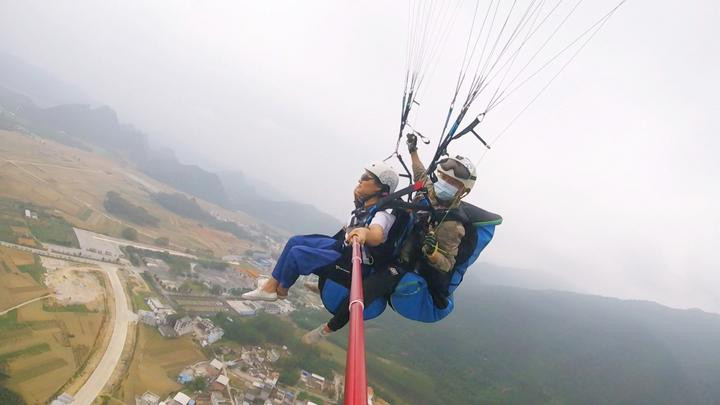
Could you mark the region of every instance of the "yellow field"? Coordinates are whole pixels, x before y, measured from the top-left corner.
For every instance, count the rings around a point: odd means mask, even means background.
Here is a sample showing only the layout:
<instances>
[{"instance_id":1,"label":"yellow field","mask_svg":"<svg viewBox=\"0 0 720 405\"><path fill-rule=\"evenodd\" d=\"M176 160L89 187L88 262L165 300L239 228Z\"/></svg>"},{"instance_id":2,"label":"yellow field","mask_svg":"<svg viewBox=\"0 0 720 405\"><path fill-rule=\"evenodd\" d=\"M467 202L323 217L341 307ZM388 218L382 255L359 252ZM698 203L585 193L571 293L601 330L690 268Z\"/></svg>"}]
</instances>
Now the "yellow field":
<instances>
[{"instance_id":1,"label":"yellow field","mask_svg":"<svg viewBox=\"0 0 720 405\"><path fill-rule=\"evenodd\" d=\"M10 377L6 382L8 388L19 393L30 404L44 404L80 367L86 360L97 338L103 317L103 313L53 312L44 312L42 302L34 302L14 311L14 319L0 323L0 356L26 351L22 355L10 357L7 372Z\"/></svg>"},{"instance_id":2,"label":"yellow field","mask_svg":"<svg viewBox=\"0 0 720 405\"><path fill-rule=\"evenodd\" d=\"M139 336L133 359L126 379L123 383L121 392L125 403L134 405L135 397L149 390L161 396L181 387L176 381L177 376L184 367L206 359L203 354L189 336L173 339L166 339L159 334L156 329L143 325L139 325Z\"/></svg>"},{"instance_id":3,"label":"yellow field","mask_svg":"<svg viewBox=\"0 0 720 405\"><path fill-rule=\"evenodd\" d=\"M0 247L0 311L5 310L28 300L47 294L48 290L43 286L38 285L29 274L20 272L17 267L19 265L32 264L34 261L33 255L28 253L2 247Z\"/></svg>"},{"instance_id":4,"label":"yellow field","mask_svg":"<svg viewBox=\"0 0 720 405\"><path fill-rule=\"evenodd\" d=\"M140 232L140 241L151 242L157 237L171 235L171 248L211 249L218 256L258 247L247 241L240 241L229 233L198 226L197 221L187 219L167 211L152 199L152 193L162 192L173 193L177 191L139 173L126 163L114 161L104 155L65 146L54 142L0 130L0 196L28 202L54 210L72 225L112 236L119 236L124 227L131 225ZM116 191L134 204L141 206L161 221L159 227L149 227L133 224L127 224L107 214L102 204L108 191ZM207 210L213 210L247 224L257 223L253 218L243 214L226 210L203 201L197 200Z\"/></svg>"}]
</instances>

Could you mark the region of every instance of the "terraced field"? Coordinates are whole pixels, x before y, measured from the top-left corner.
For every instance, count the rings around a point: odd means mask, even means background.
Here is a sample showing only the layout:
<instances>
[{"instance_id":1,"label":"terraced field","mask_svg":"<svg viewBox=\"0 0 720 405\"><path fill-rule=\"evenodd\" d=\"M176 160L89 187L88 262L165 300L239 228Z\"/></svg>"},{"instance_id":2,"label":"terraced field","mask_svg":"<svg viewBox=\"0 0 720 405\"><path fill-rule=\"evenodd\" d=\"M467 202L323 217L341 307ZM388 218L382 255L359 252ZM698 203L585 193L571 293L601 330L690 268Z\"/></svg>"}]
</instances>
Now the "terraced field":
<instances>
[{"instance_id":1,"label":"terraced field","mask_svg":"<svg viewBox=\"0 0 720 405\"><path fill-rule=\"evenodd\" d=\"M31 204L43 208L49 217L38 216L38 220L32 226L36 239L46 238L48 242L67 246L75 243L72 236L64 230L63 220L73 226L120 238L123 229L129 225L106 211L103 204L108 191L115 191L133 204L142 208L160 221L156 227L133 224L140 234L138 241L151 244L159 237L173 235L170 241L171 247L210 250L219 256L259 247L250 241L238 239L230 233L201 226L197 221L174 214L161 206L153 199L152 194L157 192L176 193L174 189L148 178L127 165L99 153L73 148L47 140L40 140L16 133L0 130L0 198ZM10 227L28 227L23 218L25 210L14 209L12 221L5 223L2 217L4 210L0 202L0 240L9 239L13 243L35 243ZM214 211L245 224L257 224L256 220L245 214L229 211L198 199L198 203L207 211Z\"/></svg>"},{"instance_id":2,"label":"terraced field","mask_svg":"<svg viewBox=\"0 0 720 405\"><path fill-rule=\"evenodd\" d=\"M0 247L0 312L24 302L48 294L47 288L36 281L29 272L23 272L21 269L25 266L34 266L36 259L32 254L2 247Z\"/></svg>"},{"instance_id":3,"label":"terraced field","mask_svg":"<svg viewBox=\"0 0 720 405\"><path fill-rule=\"evenodd\" d=\"M80 367L86 360L97 338L103 319L103 313L50 312L44 311L42 302L35 302L0 317L0 361L5 363L9 378L4 385L17 392L30 404L41 404L51 397Z\"/></svg>"},{"instance_id":4,"label":"terraced field","mask_svg":"<svg viewBox=\"0 0 720 405\"><path fill-rule=\"evenodd\" d=\"M76 312L72 306L66 308L59 306L47 307L43 300L27 304L0 317L0 363L9 377L3 384L20 395L30 404L43 404L57 392L75 373L84 364L96 343L105 315L104 301L93 303L98 312ZM7 309L36 297L45 295L50 291L39 281L44 270L34 255L0 247L0 310ZM33 271L21 272L28 266L32 266ZM52 311L45 310L52 307Z\"/></svg>"}]
</instances>

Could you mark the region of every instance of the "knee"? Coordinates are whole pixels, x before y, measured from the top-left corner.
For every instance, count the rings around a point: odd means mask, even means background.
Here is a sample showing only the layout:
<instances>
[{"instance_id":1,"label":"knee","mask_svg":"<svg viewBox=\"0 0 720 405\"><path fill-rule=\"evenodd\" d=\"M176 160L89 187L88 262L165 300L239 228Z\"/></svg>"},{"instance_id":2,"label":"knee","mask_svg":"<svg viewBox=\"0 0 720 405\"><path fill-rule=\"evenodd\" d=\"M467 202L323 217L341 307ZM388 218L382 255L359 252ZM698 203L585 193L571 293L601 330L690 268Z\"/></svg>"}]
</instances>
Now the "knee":
<instances>
[{"instance_id":1,"label":"knee","mask_svg":"<svg viewBox=\"0 0 720 405\"><path fill-rule=\"evenodd\" d=\"M305 252L305 247L301 245L294 245L296 246L291 246L288 251L288 255L293 258L297 259L300 256Z\"/></svg>"},{"instance_id":2,"label":"knee","mask_svg":"<svg viewBox=\"0 0 720 405\"><path fill-rule=\"evenodd\" d=\"M300 235L295 235L288 239L288 241L286 244L288 247L296 245L301 242L302 238L302 236Z\"/></svg>"}]
</instances>

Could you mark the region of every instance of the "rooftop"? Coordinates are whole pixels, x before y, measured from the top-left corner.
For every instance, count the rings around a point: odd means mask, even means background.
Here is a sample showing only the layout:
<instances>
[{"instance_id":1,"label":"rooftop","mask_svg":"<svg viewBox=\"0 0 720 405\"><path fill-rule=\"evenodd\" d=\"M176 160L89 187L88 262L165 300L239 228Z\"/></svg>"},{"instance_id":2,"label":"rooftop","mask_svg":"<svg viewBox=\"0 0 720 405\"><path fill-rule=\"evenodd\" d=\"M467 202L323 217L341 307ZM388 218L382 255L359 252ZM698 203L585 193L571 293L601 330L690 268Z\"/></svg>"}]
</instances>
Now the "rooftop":
<instances>
[{"instance_id":1,"label":"rooftop","mask_svg":"<svg viewBox=\"0 0 720 405\"><path fill-rule=\"evenodd\" d=\"M182 405L188 405L189 402L190 404L191 399L189 396L181 392L178 392L173 399L175 401L181 404Z\"/></svg>"},{"instance_id":2,"label":"rooftop","mask_svg":"<svg viewBox=\"0 0 720 405\"><path fill-rule=\"evenodd\" d=\"M229 382L229 378L227 376L223 375L219 375L216 380L216 382L222 385L227 386Z\"/></svg>"},{"instance_id":3,"label":"rooftop","mask_svg":"<svg viewBox=\"0 0 720 405\"><path fill-rule=\"evenodd\" d=\"M218 370L222 369L223 365L223 363L217 359L213 359L210 363L211 366Z\"/></svg>"}]
</instances>

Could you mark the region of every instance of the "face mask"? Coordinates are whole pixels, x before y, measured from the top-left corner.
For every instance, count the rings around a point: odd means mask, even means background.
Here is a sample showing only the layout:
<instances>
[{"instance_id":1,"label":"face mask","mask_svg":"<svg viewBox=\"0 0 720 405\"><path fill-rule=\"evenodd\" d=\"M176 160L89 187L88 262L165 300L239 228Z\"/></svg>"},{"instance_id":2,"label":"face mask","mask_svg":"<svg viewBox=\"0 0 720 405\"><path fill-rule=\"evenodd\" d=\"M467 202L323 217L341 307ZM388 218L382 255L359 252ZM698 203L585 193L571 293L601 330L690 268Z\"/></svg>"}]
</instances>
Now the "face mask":
<instances>
[{"instance_id":1,"label":"face mask","mask_svg":"<svg viewBox=\"0 0 720 405\"><path fill-rule=\"evenodd\" d=\"M436 196L439 200L445 201L449 201L453 200L458 191L458 188L447 182L439 178L434 184L434 188Z\"/></svg>"}]
</instances>

